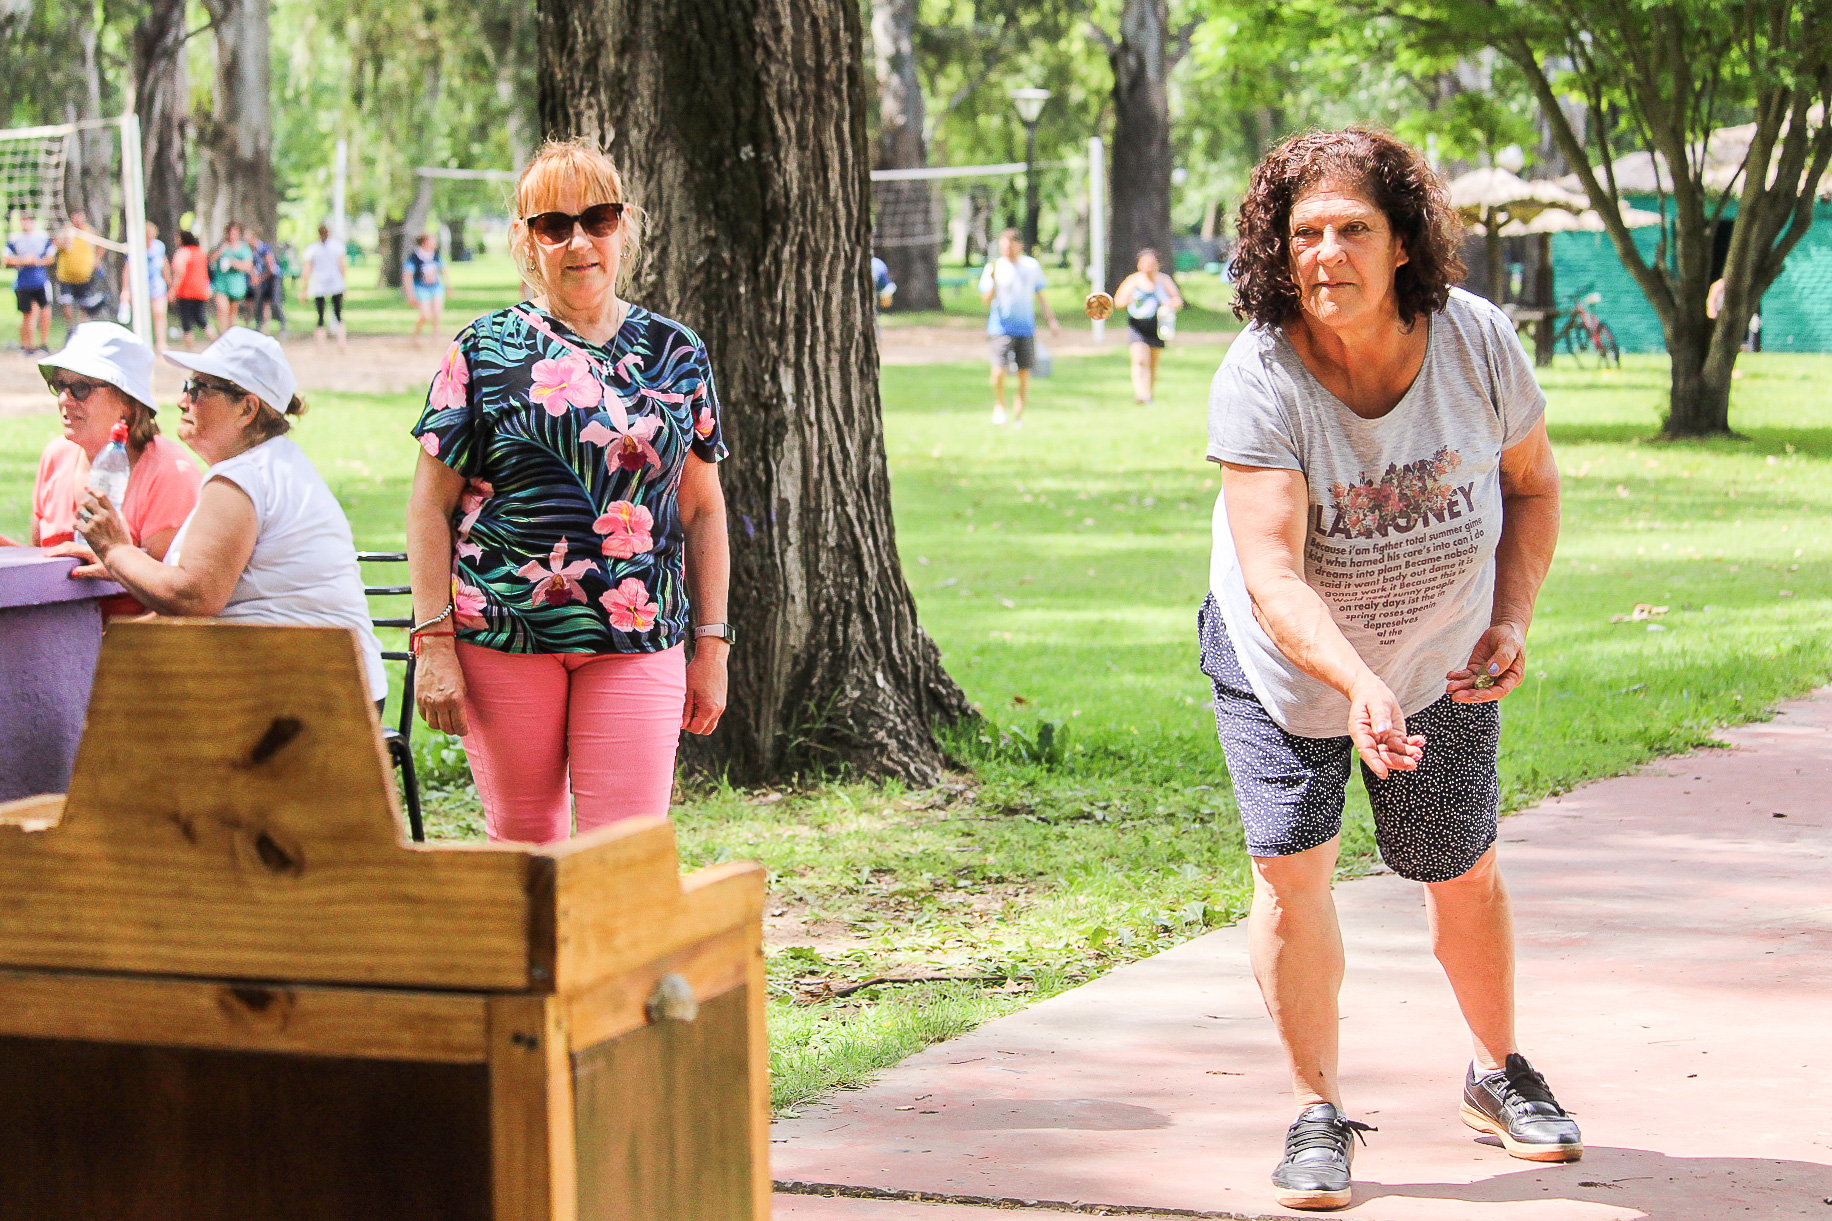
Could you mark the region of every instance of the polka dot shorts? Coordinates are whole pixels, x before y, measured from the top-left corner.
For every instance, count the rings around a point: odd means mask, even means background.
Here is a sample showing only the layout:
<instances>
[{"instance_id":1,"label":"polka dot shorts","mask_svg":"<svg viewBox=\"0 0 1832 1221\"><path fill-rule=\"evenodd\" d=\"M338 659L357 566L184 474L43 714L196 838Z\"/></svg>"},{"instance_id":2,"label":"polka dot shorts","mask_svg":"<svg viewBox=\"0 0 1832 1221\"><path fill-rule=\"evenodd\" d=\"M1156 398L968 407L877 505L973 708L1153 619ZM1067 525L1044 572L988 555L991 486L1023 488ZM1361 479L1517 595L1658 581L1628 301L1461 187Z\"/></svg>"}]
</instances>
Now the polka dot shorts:
<instances>
[{"instance_id":1,"label":"polka dot shorts","mask_svg":"<svg viewBox=\"0 0 1832 1221\"><path fill-rule=\"evenodd\" d=\"M1203 605L1198 620L1203 670L1213 681L1217 727L1243 824L1248 851L1255 856L1289 856L1326 843L1340 832L1353 749L1349 737L1311 738L1293 735L1278 725L1253 693L1212 598ZM1379 779L1363 765L1361 774L1370 798L1380 856L1399 875L1420 882L1449 881L1467 872L1496 840L1498 817L1497 753L1501 720L1498 703L1460 704L1446 696L1406 720L1408 732L1426 735L1427 743L1419 769Z\"/></svg>"}]
</instances>

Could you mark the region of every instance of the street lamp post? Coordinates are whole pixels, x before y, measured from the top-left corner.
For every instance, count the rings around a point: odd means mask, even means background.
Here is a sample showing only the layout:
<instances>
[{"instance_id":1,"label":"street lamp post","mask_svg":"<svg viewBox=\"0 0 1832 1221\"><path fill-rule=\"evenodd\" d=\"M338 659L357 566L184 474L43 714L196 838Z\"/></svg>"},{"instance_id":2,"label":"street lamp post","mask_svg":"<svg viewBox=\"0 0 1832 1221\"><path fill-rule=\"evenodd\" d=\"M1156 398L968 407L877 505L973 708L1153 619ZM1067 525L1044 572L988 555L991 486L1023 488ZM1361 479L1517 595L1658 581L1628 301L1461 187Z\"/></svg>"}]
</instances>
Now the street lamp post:
<instances>
[{"instance_id":1,"label":"street lamp post","mask_svg":"<svg viewBox=\"0 0 1832 1221\"><path fill-rule=\"evenodd\" d=\"M1024 126L1026 139L1026 206L1023 242L1027 251L1033 251L1037 243L1040 207L1035 172L1035 140L1036 128L1044 105L1051 96L1051 90L1037 88L1012 89L1009 94Z\"/></svg>"}]
</instances>

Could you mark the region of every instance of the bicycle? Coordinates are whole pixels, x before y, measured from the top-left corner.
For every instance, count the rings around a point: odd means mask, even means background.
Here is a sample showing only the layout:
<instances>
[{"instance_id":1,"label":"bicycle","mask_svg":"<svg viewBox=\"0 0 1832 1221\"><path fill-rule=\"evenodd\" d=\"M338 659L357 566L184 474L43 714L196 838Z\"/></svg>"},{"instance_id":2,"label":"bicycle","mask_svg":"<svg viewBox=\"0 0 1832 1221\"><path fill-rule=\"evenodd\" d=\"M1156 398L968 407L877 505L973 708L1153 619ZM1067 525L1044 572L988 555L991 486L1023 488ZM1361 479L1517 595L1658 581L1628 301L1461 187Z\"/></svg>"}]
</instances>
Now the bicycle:
<instances>
[{"instance_id":1,"label":"bicycle","mask_svg":"<svg viewBox=\"0 0 1832 1221\"><path fill-rule=\"evenodd\" d=\"M1574 297L1568 319L1555 337L1554 344L1561 344L1580 367L1588 367L1587 363L1594 354L1597 367L1620 367L1621 351L1612 329L1590 308L1601 302L1601 293L1593 292Z\"/></svg>"}]
</instances>

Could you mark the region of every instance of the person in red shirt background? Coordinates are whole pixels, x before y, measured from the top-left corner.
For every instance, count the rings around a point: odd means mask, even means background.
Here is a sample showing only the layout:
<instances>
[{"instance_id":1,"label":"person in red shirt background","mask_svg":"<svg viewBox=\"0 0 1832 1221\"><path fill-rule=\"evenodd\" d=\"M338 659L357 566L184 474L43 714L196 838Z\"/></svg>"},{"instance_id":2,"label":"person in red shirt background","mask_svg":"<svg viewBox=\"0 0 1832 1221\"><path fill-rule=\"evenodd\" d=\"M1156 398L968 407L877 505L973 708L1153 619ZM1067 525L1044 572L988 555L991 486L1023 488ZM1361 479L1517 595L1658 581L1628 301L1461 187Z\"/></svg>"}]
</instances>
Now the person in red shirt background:
<instances>
[{"instance_id":1,"label":"person in red shirt background","mask_svg":"<svg viewBox=\"0 0 1832 1221\"><path fill-rule=\"evenodd\" d=\"M38 361L48 386L57 398L63 434L48 443L41 456L33 492L31 545L84 561L72 574L73 578L104 578L108 575L76 533L75 513L88 476L90 463L106 444L116 422L126 424L130 475L122 513L135 544L161 559L199 497L200 475L185 447L159 433L150 383L155 354L126 328L111 322L87 322L73 329L63 350ZM101 605L105 617L143 613L144 607L128 594L103 598ZM20 545L1 536L0 545Z\"/></svg>"}]
</instances>

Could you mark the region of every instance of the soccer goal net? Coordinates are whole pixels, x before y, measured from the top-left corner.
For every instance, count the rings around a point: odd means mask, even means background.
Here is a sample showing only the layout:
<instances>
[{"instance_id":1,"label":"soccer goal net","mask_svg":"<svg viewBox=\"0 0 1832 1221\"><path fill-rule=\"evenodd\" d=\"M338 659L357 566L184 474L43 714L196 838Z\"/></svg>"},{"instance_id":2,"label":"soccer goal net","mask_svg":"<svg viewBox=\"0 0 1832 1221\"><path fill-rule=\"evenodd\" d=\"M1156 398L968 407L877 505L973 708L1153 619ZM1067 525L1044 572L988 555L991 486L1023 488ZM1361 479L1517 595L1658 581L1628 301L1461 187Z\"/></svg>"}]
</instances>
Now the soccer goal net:
<instances>
[{"instance_id":1,"label":"soccer goal net","mask_svg":"<svg viewBox=\"0 0 1832 1221\"><path fill-rule=\"evenodd\" d=\"M96 170L95 160L104 161L95 179L119 180L119 192L110 192L105 215L85 215L91 229L84 240L124 257L125 284L132 302L132 326L139 339L152 344L151 312L140 304L150 300L150 283L146 255L144 188L139 123L132 112L113 118L54 125L0 130L0 214L5 218L7 237L16 232L19 218L31 213L40 228L54 236L69 225L72 213L97 207L96 199L78 203L72 194L72 179L80 166Z\"/></svg>"}]
</instances>

